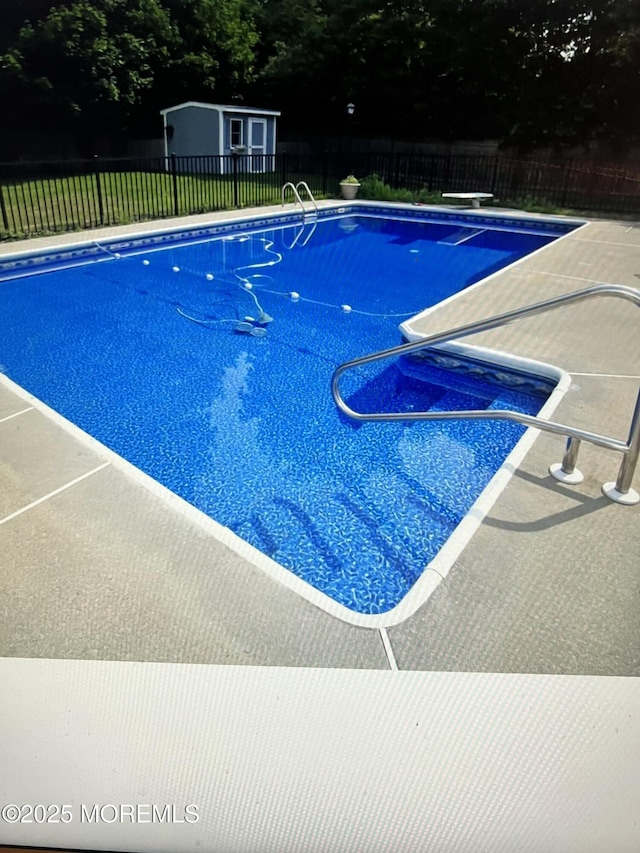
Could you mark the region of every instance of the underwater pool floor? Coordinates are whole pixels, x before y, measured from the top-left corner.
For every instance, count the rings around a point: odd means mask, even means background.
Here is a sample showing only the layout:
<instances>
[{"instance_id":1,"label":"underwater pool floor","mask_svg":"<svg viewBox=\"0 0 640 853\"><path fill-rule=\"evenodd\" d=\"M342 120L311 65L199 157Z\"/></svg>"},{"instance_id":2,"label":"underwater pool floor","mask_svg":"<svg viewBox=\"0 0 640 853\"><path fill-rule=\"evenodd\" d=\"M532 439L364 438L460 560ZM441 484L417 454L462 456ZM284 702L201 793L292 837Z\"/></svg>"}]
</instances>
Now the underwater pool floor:
<instances>
[{"instance_id":1,"label":"underwater pool floor","mask_svg":"<svg viewBox=\"0 0 640 853\"><path fill-rule=\"evenodd\" d=\"M600 484L616 475L618 455L584 447L579 461L586 479L579 487L562 487L546 475L548 465L562 456L562 439L541 436L443 582L433 574L434 591L427 603L402 624L378 632L343 623L285 588L176 503L172 505L127 473L6 383L0 387L0 476L4 494L0 502L0 538L3 593L0 655L219 663L421 669L638 674L638 509L614 506L600 496ZM555 414L569 423L626 437L640 362L630 343L637 339L637 318L604 301L585 305L569 324L553 315L487 334L477 343L558 365L572 374L574 384ZM458 302L456 323L587 285L562 276L634 285L640 238L628 223L596 223L493 279L491 295L478 289ZM429 316L430 332L450 325L444 305Z\"/></svg>"}]
</instances>

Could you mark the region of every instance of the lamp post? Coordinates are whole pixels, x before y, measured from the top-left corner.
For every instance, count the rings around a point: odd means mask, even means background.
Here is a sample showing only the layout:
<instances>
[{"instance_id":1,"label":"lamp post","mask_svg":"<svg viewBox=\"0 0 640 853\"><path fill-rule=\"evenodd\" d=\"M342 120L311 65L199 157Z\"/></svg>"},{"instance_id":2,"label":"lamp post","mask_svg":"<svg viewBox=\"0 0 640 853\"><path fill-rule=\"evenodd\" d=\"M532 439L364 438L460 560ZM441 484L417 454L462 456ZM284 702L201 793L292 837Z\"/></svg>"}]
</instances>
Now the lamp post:
<instances>
[{"instance_id":1,"label":"lamp post","mask_svg":"<svg viewBox=\"0 0 640 853\"><path fill-rule=\"evenodd\" d=\"M355 105L351 102L347 104L348 126L348 146L349 158L352 159L353 133L353 117L355 110ZM353 167L353 163L348 171L352 174L354 170Z\"/></svg>"}]
</instances>

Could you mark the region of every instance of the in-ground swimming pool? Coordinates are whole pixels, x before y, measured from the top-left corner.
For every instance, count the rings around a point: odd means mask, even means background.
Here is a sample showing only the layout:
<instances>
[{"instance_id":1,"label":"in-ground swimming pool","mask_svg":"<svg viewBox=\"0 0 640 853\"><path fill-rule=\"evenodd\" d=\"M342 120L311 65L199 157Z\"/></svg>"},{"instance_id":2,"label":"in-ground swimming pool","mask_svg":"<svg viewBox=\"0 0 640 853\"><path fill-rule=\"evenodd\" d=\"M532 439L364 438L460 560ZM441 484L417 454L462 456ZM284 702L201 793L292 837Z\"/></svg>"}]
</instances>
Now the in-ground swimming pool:
<instances>
[{"instance_id":1,"label":"in-ground swimming pool","mask_svg":"<svg viewBox=\"0 0 640 853\"><path fill-rule=\"evenodd\" d=\"M530 222L487 217L410 211L402 214L372 207L323 212L318 221L304 225L290 217L121 241L0 263L1 359L7 375L71 421L338 604L357 614L385 614L401 602L498 470L525 430L515 423L485 421L440 421L378 424L350 422L339 415L330 393L331 374L342 361L399 343L398 324L575 228L555 221L533 228ZM550 379L499 366L434 352L366 366L343 381L347 401L361 411L507 408L534 414L540 410L555 384Z\"/></svg>"}]
</instances>

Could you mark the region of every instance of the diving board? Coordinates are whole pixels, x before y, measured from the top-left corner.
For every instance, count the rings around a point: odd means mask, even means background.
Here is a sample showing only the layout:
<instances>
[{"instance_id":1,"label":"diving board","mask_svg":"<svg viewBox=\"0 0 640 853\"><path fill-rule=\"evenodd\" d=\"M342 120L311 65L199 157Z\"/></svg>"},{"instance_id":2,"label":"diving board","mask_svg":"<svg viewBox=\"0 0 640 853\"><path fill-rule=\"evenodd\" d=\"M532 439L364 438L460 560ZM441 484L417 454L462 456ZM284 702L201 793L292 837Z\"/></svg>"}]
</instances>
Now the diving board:
<instances>
[{"instance_id":1,"label":"diving board","mask_svg":"<svg viewBox=\"0 0 640 853\"><path fill-rule=\"evenodd\" d=\"M475 192L447 192L442 194L442 198L447 198L471 201L471 206L474 208L480 208L480 202L486 200L493 199L493 193Z\"/></svg>"}]
</instances>

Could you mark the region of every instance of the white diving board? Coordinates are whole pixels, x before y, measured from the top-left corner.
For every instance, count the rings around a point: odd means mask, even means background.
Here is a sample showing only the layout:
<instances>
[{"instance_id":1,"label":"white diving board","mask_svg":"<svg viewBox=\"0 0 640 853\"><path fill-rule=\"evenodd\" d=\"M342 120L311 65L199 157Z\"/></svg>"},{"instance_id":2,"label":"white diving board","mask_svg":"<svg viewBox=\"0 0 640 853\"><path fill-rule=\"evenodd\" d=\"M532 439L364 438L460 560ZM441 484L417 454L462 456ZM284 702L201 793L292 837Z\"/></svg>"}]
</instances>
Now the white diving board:
<instances>
[{"instance_id":1,"label":"white diving board","mask_svg":"<svg viewBox=\"0 0 640 853\"><path fill-rule=\"evenodd\" d=\"M442 194L442 198L447 198L471 201L471 206L474 208L480 208L480 202L485 200L492 199L494 195L491 193L477 192L447 192Z\"/></svg>"}]
</instances>

